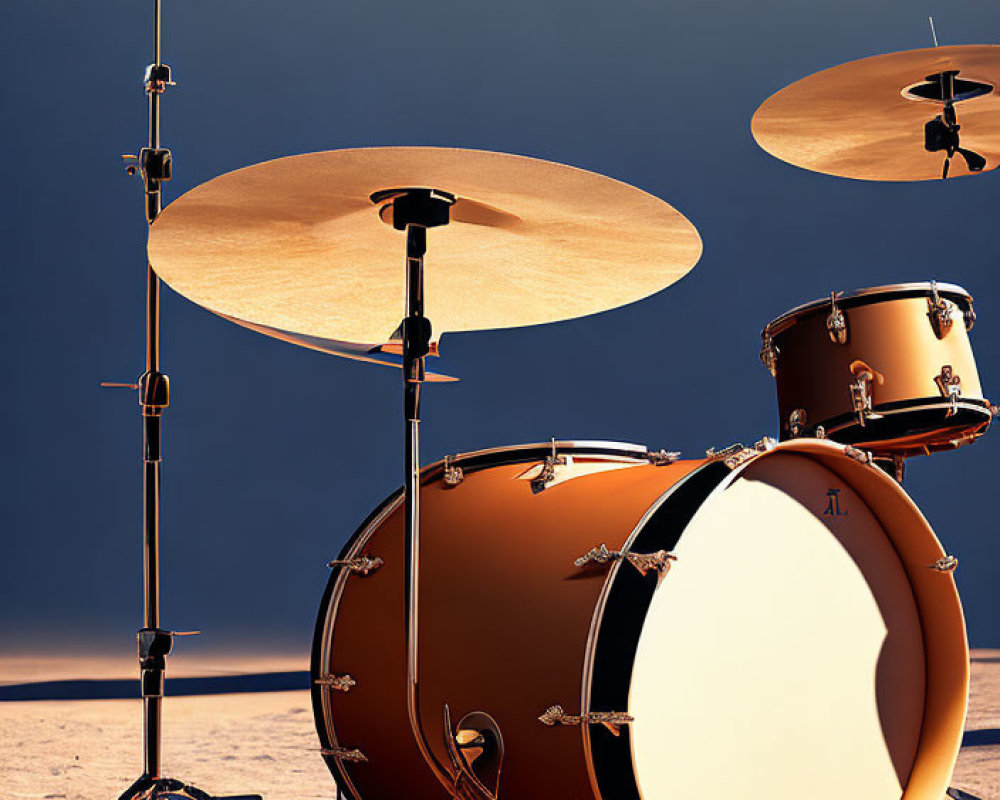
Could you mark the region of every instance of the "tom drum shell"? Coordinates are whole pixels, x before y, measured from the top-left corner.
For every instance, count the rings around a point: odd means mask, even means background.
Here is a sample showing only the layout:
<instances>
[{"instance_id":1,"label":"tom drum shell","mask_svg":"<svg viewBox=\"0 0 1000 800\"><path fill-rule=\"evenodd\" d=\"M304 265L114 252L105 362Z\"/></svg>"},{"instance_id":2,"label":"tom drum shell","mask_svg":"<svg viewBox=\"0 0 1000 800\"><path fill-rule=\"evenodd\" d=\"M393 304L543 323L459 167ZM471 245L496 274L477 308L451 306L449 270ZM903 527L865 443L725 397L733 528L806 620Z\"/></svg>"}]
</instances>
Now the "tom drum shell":
<instances>
[{"instance_id":1,"label":"tom drum shell","mask_svg":"<svg viewBox=\"0 0 1000 800\"><path fill-rule=\"evenodd\" d=\"M983 394L968 334L975 319L971 297L959 286L929 282L891 285L843 293L793 309L767 325L762 334L761 359L776 378L782 439L814 435L821 426L827 435L840 442L857 444L883 455L913 456L965 445L984 433L990 424L992 407Z\"/></svg>"}]
</instances>

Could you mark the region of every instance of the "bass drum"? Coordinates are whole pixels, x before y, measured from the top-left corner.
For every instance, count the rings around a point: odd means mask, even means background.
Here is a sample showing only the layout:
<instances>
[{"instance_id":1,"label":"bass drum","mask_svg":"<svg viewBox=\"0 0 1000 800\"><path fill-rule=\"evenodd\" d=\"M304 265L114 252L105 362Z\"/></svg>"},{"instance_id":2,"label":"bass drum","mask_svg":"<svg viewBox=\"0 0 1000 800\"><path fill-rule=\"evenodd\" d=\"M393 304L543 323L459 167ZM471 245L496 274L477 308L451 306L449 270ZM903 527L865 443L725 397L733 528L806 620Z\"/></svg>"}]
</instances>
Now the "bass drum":
<instances>
[{"instance_id":1,"label":"bass drum","mask_svg":"<svg viewBox=\"0 0 1000 800\"><path fill-rule=\"evenodd\" d=\"M498 797L564 800L733 800L940 800L948 785L962 736L968 684L968 655L963 617L948 559L921 513L898 485L850 446L805 439L721 452L700 460L675 461L629 445L558 442L555 460L545 444L466 454L423 471L419 688L423 730L439 763L448 764L455 737L443 715L494 720L504 741ZM359 800L434 799L449 795L422 759L409 728L406 701L403 517L399 492L372 515L341 553L320 610L313 650L313 705L326 760L342 792Z\"/></svg>"}]
</instances>

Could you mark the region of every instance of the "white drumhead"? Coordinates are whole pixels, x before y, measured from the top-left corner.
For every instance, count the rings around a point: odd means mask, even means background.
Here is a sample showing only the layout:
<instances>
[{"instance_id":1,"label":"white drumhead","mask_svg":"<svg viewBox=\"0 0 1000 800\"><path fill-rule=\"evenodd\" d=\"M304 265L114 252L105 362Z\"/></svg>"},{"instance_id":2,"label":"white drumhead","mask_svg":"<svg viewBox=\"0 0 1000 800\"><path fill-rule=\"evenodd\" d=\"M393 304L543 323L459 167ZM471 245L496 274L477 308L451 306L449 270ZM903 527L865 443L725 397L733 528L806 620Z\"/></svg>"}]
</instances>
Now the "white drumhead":
<instances>
[{"instance_id":1,"label":"white drumhead","mask_svg":"<svg viewBox=\"0 0 1000 800\"><path fill-rule=\"evenodd\" d=\"M629 697L634 773L643 800L897 800L903 794L915 757L924 709L925 675L923 635L911 587L898 556L881 525L859 496L833 473L806 455L777 454L754 463L726 489L713 495L696 514L675 548L678 560L656 590L639 640Z\"/></svg>"}]
</instances>

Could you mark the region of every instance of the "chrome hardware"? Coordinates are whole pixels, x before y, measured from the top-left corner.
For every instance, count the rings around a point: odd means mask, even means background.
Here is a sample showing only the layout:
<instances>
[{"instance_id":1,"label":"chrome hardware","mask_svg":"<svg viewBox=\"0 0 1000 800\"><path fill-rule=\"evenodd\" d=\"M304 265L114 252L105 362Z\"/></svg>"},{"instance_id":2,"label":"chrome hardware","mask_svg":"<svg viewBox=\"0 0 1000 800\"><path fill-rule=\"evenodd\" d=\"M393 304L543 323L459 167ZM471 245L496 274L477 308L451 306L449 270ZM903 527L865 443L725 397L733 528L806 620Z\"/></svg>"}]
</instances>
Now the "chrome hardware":
<instances>
[{"instance_id":1,"label":"chrome hardware","mask_svg":"<svg viewBox=\"0 0 1000 800\"><path fill-rule=\"evenodd\" d=\"M741 452L744 448L742 443L737 443L727 447L720 451L717 451L713 448L709 448L706 452L706 457L709 462L714 462L724 460Z\"/></svg>"},{"instance_id":2,"label":"chrome hardware","mask_svg":"<svg viewBox=\"0 0 1000 800\"><path fill-rule=\"evenodd\" d=\"M1000 406L990 403L989 406L990 413L992 417L996 417L1000 416Z\"/></svg>"},{"instance_id":3,"label":"chrome hardware","mask_svg":"<svg viewBox=\"0 0 1000 800\"><path fill-rule=\"evenodd\" d=\"M660 576L665 575L669 572L672 562L677 560L677 556L670 551L660 550L655 552L647 554L629 552L625 554L626 559L643 575L655 570Z\"/></svg>"},{"instance_id":4,"label":"chrome hardware","mask_svg":"<svg viewBox=\"0 0 1000 800\"><path fill-rule=\"evenodd\" d=\"M361 750L354 748L335 747L333 748L324 748L320 750L322 755L333 757L341 761L345 761L355 763L363 763L368 762L368 759Z\"/></svg>"},{"instance_id":5,"label":"chrome hardware","mask_svg":"<svg viewBox=\"0 0 1000 800\"><path fill-rule=\"evenodd\" d=\"M377 556L373 557L365 555L351 559L343 560L333 560L327 563L327 566L331 568L340 566L345 568L352 573L359 574L364 577L379 569L384 563L383 559Z\"/></svg>"},{"instance_id":6,"label":"chrome hardware","mask_svg":"<svg viewBox=\"0 0 1000 800\"><path fill-rule=\"evenodd\" d=\"M897 454L894 454L892 458L892 464L894 472L894 476L897 482L902 486L905 476L905 456Z\"/></svg>"},{"instance_id":7,"label":"chrome hardware","mask_svg":"<svg viewBox=\"0 0 1000 800\"><path fill-rule=\"evenodd\" d=\"M836 292L831 291L830 296L830 312L826 320L826 327L831 340L834 344L846 344L848 333L846 318L842 310L837 306L836 299Z\"/></svg>"},{"instance_id":8,"label":"chrome hardware","mask_svg":"<svg viewBox=\"0 0 1000 800\"><path fill-rule=\"evenodd\" d=\"M122 154L123 167L126 174L131 177L138 174L139 170L138 156L131 154Z\"/></svg>"},{"instance_id":9,"label":"chrome hardware","mask_svg":"<svg viewBox=\"0 0 1000 800\"><path fill-rule=\"evenodd\" d=\"M844 451L845 455L863 464L875 465L873 454L869 451L864 450L847 445Z\"/></svg>"},{"instance_id":10,"label":"chrome hardware","mask_svg":"<svg viewBox=\"0 0 1000 800\"><path fill-rule=\"evenodd\" d=\"M772 377L776 376L776 368L777 358L779 351L773 342L773 337L769 331L765 330L762 334L762 346L759 355L761 361L764 366L770 373Z\"/></svg>"},{"instance_id":11,"label":"chrome hardware","mask_svg":"<svg viewBox=\"0 0 1000 800\"><path fill-rule=\"evenodd\" d=\"M951 308L947 301L939 296L936 281L930 281L931 297L927 299L928 305L928 316L937 339L943 339L951 329L953 322ZM966 320L967 329L969 326L968 320ZM975 319L974 312L971 318Z\"/></svg>"},{"instance_id":12,"label":"chrome hardware","mask_svg":"<svg viewBox=\"0 0 1000 800\"><path fill-rule=\"evenodd\" d=\"M464 480L464 472L461 467L451 464L451 456L446 456L444 460L443 473L443 482L447 487L452 488L461 484Z\"/></svg>"},{"instance_id":13,"label":"chrome hardware","mask_svg":"<svg viewBox=\"0 0 1000 800\"><path fill-rule=\"evenodd\" d=\"M131 383L111 382L103 381L98 384L102 388L123 388L133 390L137 390L140 388L138 383Z\"/></svg>"},{"instance_id":14,"label":"chrome hardware","mask_svg":"<svg viewBox=\"0 0 1000 800\"><path fill-rule=\"evenodd\" d=\"M871 387L873 383L882 384L884 380L883 376L861 360L856 360L850 364L850 371L854 379L849 385L849 389L853 410L856 415L858 422L863 428L867 421L881 419L882 415L873 412L873 391Z\"/></svg>"},{"instance_id":15,"label":"chrome hardware","mask_svg":"<svg viewBox=\"0 0 1000 800\"><path fill-rule=\"evenodd\" d=\"M927 567L939 572L949 574L954 572L958 566L959 560L954 555L946 555Z\"/></svg>"},{"instance_id":16,"label":"chrome hardware","mask_svg":"<svg viewBox=\"0 0 1000 800\"><path fill-rule=\"evenodd\" d=\"M867 388L867 382L860 380L850 383L850 390L853 409L857 417L859 423L863 428L866 420L872 412L872 399L868 393Z\"/></svg>"},{"instance_id":17,"label":"chrome hardware","mask_svg":"<svg viewBox=\"0 0 1000 800\"><path fill-rule=\"evenodd\" d=\"M801 435L807 423L807 413L805 409L801 408L797 408L790 413L788 425L788 430L792 437L797 437Z\"/></svg>"},{"instance_id":18,"label":"chrome hardware","mask_svg":"<svg viewBox=\"0 0 1000 800\"><path fill-rule=\"evenodd\" d=\"M590 563L605 564L620 559L623 555L621 551L612 551L607 548L606 544L602 544L592 549L582 556L574 560L573 564L577 567L582 567Z\"/></svg>"},{"instance_id":19,"label":"chrome hardware","mask_svg":"<svg viewBox=\"0 0 1000 800\"><path fill-rule=\"evenodd\" d=\"M934 381L938 387L943 397L950 399L950 408L945 416L953 416L958 412L957 402L962 393L960 376L954 374L953 369L951 365L944 365L941 369L939 375L935 376Z\"/></svg>"},{"instance_id":20,"label":"chrome hardware","mask_svg":"<svg viewBox=\"0 0 1000 800\"><path fill-rule=\"evenodd\" d=\"M600 564L605 564L617 561L626 560L643 575L655 570L658 574L663 575L668 574L672 562L677 560L677 556L670 552L662 550L647 554L611 550L603 543L599 546L593 548L582 556L574 560L573 564L577 567L583 567L591 563Z\"/></svg>"},{"instance_id":21,"label":"chrome hardware","mask_svg":"<svg viewBox=\"0 0 1000 800\"><path fill-rule=\"evenodd\" d=\"M826 430L824 426L818 425L815 430L815 438L820 439L826 439Z\"/></svg>"},{"instance_id":22,"label":"chrome hardware","mask_svg":"<svg viewBox=\"0 0 1000 800\"><path fill-rule=\"evenodd\" d=\"M324 686L328 687L335 691L349 692L356 685L356 681L350 674L335 674L328 676L319 678L314 681L314 685Z\"/></svg>"},{"instance_id":23,"label":"chrome hardware","mask_svg":"<svg viewBox=\"0 0 1000 800\"><path fill-rule=\"evenodd\" d=\"M971 300L963 313L963 317L965 325L967 331L971 331L975 323L977 317L976 316Z\"/></svg>"},{"instance_id":24,"label":"chrome hardware","mask_svg":"<svg viewBox=\"0 0 1000 800\"><path fill-rule=\"evenodd\" d=\"M605 726L610 732L616 736L620 734L619 726L635 721L631 715L621 712L588 712L581 715L568 715L560 705L553 705L537 718L543 724L550 727L557 725L575 725L600 724Z\"/></svg>"},{"instance_id":25,"label":"chrome hardware","mask_svg":"<svg viewBox=\"0 0 1000 800\"><path fill-rule=\"evenodd\" d=\"M162 63L157 63L148 65L144 74L143 83L147 92L160 94L164 92L166 87L177 85L172 79L170 67Z\"/></svg>"},{"instance_id":26,"label":"chrome hardware","mask_svg":"<svg viewBox=\"0 0 1000 800\"><path fill-rule=\"evenodd\" d=\"M657 466L664 466L674 463L680 459L682 453L673 451L666 451L662 449L660 451L647 453L647 458L652 465Z\"/></svg>"},{"instance_id":27,"label":"chrome hardware","mask_svg":"<svg viewBox=\"0 0 1000 800\"><path fill-rule=\"evenodd\" d=\"M875 456L873 453L873 463L884 472L894 478L898 484L902 485L905 477L905 456L899 454Z\"/></svg>"},{"instance_id":28,"label":"chrome hardware","mask_svg":"<svg viewBox=\"0 0 1000 800\"><path fill-rule=\"evenodd\" d=\"M532 490L537 493L545 489L547 485L553 481L555 477L555 467L567 464L566 457L558 455L556 441L553 437L551 440L551 454L545 458L539 475L531 481Z\"/></svg>"},{"instance_id":29,"label":"chrome hardware","mask_svg":"<svg viewBox=\"0 0 1000 800\"><path fill-rule=\"evenodd\" d=\"M455 799L466 798L473 800L496 800L499 787L499 781L504 755L504 745L498 724L492 716L482 711L471 712L463 717L454 729L452 725L449 705L444 705L444 719L445 744L452 766L452 794Z\"/></svg>"},{"instance_id":30,"label":"chrome hardware","mask_svg":"<svg viewBox=\"0 0 1000 800\"><path fill-rule=\"evenodd\" d=\"M744 447L740 442L717 452L713 448L706 451L706 457L711 464L722 460L731 471L775 447L777 443L773 438L765 436L751 447Z\"/></svg>"}]
</instances>

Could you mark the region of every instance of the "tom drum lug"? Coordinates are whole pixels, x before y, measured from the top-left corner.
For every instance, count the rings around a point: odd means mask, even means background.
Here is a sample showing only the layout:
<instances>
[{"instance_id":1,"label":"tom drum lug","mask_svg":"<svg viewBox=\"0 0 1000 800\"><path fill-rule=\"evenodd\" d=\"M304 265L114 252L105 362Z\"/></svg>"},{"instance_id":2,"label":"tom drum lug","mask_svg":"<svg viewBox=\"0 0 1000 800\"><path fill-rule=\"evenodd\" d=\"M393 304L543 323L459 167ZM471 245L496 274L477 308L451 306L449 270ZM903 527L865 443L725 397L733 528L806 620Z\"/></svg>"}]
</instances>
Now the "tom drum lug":
<instances>
[{"instance_id":1,"label":"tom drum lug","mask_svg":"<svg viewBox=\"0 0 1000 800\"><path fill-rule=\"evenodd\" d=\"M976 314L973 307L972 301L970 300L968 305L963 312L964 323L967 331L971 331L976 321Z\"/></svg>"},{"instance_id":2,"label":"tom drum lug","mask_svg":"<svg viewBox=\"0 0 1000 800\"><path fill-rule=\"evenodd\" d=\"M807 413L804 408L796 408L790 413L788 424L788 430L791 437L796 438L803 433L808 422Z\"/></svg>"},{"instance_id":3,"label":"tom drum lug","mask_svg":"<svg viewBox=\"0 0 1000 800\"><path fill-rule=\"evenodd\" d=\"M938 375L934 377L934 381L943 397L948 398L951 404L946 416L953 416L957 413L958 409L957 403L962 394L961 385L961 377L955 374L951 365L944 365Z\"/></svg>"},{"instance_id":4,"label":"tom drum lug","mask_svg":"<svg viewBox=\"0 0 1000 800\"><path fill-rule=\"evenodd\" d=\"M761 361L764 366L774 378L776 375L776 367L779 350L774 344L772 335L768 328L762 334L762 344L759 356Z\"/></svg>"},{"instance_id":5,"label":"tom drum lug","mask_svg":"<svg viewBox=\"0 0 1000 800\"><path fill-rule=\"evenodd\" d=\"M928 311L927 315L936 337L941 340L949 333L953 324L952 312L948 301L941 297L938 291L936 281L930 281L931 295L928 299ZM967 316L965 322L968 330L970 326ZM973 311L972 318L974 322L975 316ZM971 313L971 303L969 309Z\"/></svg>"},{"instance_id":6,"label":"tom drum lug","mask_svg":"<svg viewBox=\"0 0 1000 800\"><path fill-rule=\"evenodd\" d=\"M836 292L831 291L830 296L830 311L826 319L826 328L830 338L833 343L843 345L847 343L848 335L848 331L846 318L843 312L838 306L836 300Z\"/></svg>"},{"instance_id":7,"label":"tom drum lug","mask_svg":"<svg viewBox=\"0 0 1000 800\"><path fill-rule=\"evenodd\" d=\"M881 384L885 381L883 376L863 361L855 360L850 364L850 371L853 379L849 385L852 407L860 426L864 427L867 421L882 419L882 415L875 413L873 409L874 391L873 384Z\"/></svg>"}]
</instances>

